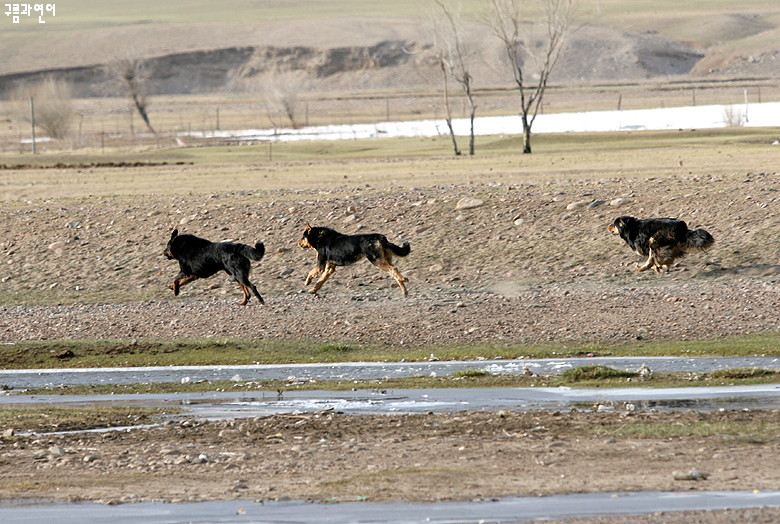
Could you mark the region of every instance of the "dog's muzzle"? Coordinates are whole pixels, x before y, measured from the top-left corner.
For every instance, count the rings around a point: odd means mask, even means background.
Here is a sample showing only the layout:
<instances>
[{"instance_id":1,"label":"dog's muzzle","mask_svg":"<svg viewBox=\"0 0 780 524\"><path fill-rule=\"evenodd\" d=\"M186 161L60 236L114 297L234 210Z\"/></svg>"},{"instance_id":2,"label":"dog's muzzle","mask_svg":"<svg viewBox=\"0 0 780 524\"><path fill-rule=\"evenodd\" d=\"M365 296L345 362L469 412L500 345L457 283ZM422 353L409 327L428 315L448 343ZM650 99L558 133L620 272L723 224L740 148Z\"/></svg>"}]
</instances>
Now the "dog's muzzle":
<instances>
[{"instance_id":1,"label":"dog's muzzle","mask_svg":"<svg viewBox=\"0 0 780 524\"><path fill-rule=\"evenodd\" d=\"M617 235L619 233L617 229L614 224L613 224L608 227L608 231L612 233Z\"/></svg>"},{"instance_id":2,"label":"dog's muzzle","mask_svg":"<svg viewBox=\"0 0 780 524\"><path fill-rule=\"evenodd\" d=\"M302 238L298 241L298 245L302 248L307 249L313 249L313 247L309 242L307 238Z\"/></svg>"}]
</instances>

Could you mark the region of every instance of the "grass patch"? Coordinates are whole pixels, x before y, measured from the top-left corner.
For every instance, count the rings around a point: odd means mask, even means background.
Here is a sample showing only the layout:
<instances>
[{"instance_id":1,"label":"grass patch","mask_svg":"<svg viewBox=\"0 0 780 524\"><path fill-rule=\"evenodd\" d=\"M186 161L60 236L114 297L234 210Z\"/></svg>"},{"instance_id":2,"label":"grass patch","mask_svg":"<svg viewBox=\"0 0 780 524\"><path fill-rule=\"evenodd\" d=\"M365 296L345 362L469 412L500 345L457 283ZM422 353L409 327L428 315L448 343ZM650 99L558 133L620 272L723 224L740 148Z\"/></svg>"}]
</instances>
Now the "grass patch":
<instances>
[{"instance_id":1,"label":"grass patch","mask_svg":"<svg viewBox=\"0 0 780 524\"><path fill-rule=\"evenodd\" d=\"M488 377L492 375L492 374L484 370L471 369L469 370L461 370L454 372L451 376L454 378L479 378Z\"/></svg>"},{"instance_id":2,"label":"grass patch","mask_svg":"<svg viewBox=\"0 0 780 524\"><path fill-rule=\"evenodd\" d=\"M171 409L129 407L111 407L69 408L33 405L21 407L0 407L0 428L12 428L18 432L40 432L73 431L147 424L159 422L163 415L179 410Z\"/></svg>"},{"instance_id":3,"label":"grass patch","mask_svg":"<svg viewBox=\"0 0 780 524\"><path fill-rule=\"evenodd\" d=\"M640 374L636 372L616 369L601 365L588 365L569 369L562 373L562 377L564 381L574 383L586 381L622 379L636 377Z\"/></svg>"},{"instance_id":4,"label":"grass patch","mask_svg":"<svg viewBox=\"0 0 780 524\"><path fill-rule=\"evenodd\" d=\"M346 353L351 353L360 351L360 348L355 347L347 344L339 343L334 343L330 344L326 344L321 346L317 349L317 354L324 354L333 353L337 354L342 355Z\"/></svg>"},{"instance_id":5,"label":"grass patch","mask_svg":"<svg viewBox=\"0 0 780 524\"><path fill-rule=\"evenodd\" d=\"M770 377L775 378L780 377L780 371L753 367L751 368L733 368L713 371L706 374L707 376L713 379L722 379L729 380L733 379L738 380L743 380L757 378L765 378Z\"/></svg>"},{"instance_id":6,"label":"grass patch","mask_svg":"<svg viewBox=\"0 0 780 524\"><path fill-rule=\"evenodd\" d=\"M252 339L230 338L162 340L61 340L5 344L0 355L0 368L12 369L119 367L190 365L235 365L328 362L383 362L443 360L509 360L527 358L559 358L584 356L780 356L780 333L764 334L696 341L627 342L619 344L568 343L564 344L461 344L398 348L385 345L354 345L346 342L299 339ZM753 378L765 372L751 371ZM628 376L617 376L611 378L624 379ZM714 379L728 379L714 375Z\"/></svg>"}]
</instances>

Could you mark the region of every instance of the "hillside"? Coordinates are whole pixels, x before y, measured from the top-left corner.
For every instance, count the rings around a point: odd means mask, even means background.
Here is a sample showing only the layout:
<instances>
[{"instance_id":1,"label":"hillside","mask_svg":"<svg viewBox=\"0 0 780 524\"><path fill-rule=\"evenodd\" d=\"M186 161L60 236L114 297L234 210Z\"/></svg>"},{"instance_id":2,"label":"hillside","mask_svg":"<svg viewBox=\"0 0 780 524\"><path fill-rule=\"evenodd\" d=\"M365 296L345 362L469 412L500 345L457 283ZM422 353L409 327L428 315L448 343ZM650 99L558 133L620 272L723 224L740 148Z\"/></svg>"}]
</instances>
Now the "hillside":
<instances>
[{"instance_id":1,"label":"hillside","mask_svg":"<svg viewBox=\"0 0 780 524\"><path fill-rule=\"evenodd\" d=\"M292 5L307 2L288 2L282 18L262 15L275 13L268 2L232 2L245 8L236 10L234 17L247 13L246 20L172 22L162 19L124 20L120 23L101 20L85 26L83 20L53 19L46 30L22 24L0 34L0 51L5 58L0 65L0 93L14 84L52 74L72 82L79 97L112 95L102 67L113 60L130 56L147 58L152 81L152 91L157 94L196 94L242 90L246 82L278 67L300 72L306 79L306 88L312 92L423 88L439 85L439 73L430 52L433 41L429 7L414 10L401 4L397 18L377 12L350 11L353 16L333 18L328 12L291 15ZM737 13L714 7L689 7L683 12L668 11L661 17L641 11L626 13L605 4L602 16L587 12L581 18L583 25L571 38L551 81L563 84L575 84L620 81L636 82L674 77L780 77L779 8L756 2L746 2ZM475 85L483 87L511 84L501 46L483 25L472 21L463 23L463 36ZM530 24L524 28L528 42L538 42L544 36L544 28Z\"/></svg>"}]
</instances>

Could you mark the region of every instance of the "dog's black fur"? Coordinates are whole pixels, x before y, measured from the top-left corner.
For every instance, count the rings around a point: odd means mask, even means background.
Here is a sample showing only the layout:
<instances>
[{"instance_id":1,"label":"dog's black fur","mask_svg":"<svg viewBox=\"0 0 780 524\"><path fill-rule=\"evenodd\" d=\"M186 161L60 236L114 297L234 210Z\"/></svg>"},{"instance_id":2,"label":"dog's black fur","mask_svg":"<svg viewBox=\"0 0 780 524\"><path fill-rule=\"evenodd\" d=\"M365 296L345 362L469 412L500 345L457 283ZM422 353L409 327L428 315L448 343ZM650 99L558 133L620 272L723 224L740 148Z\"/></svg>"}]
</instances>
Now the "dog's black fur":
<instances>
[{"instance_id":1,"label":"dog's black fur","mask_svg":"<svg viewBox=\"0 0 780 524\"><path fill-rule=\"evenodd\" d=\"M631 249L641 256L647 256L648 260L644 264L635 266L638 271L644 271L651 268L658 273L663 269L669 269L675 260L682 257L692 250L705 251L714 244L714 239L710 233L703 229L690 230L683 220L672 218L639 219L629 216L623 216L618 218L608 227L609 231L621 237Z\"/></svg>"},{"instance_id":2,"label":"dog's black fur","mask_svg":"<svg viewBox=\"0 0 780 524\"><path fill-rule=\"evenodd\" d=\"M174 259L179 262L180 272L168 287L174 291L174 295L178 295L180 287L200 278L207 278L222 270L232 276L240 286L245 298L238 305L245 305L252 294L264 305L264 300L250 281L248 277L251 270L251 261L260 261L264 255L265 250L263 242L257 242L254 247L238 243L226 242L217 243L189 234L179 235L176 228L172 233L163 254L169 259Z\"/></svg>"},{"instance_id":3,"label":"dog's black fur","mask_svg":"<svg viewBox=\"0 0 780 524\"><path fill-rule=\"evenodd\" d=\"M410 245L407 241L401 247L391 243L383 234L368 234L346 235L326 227L311 227L308 223L302 237L297 243L303 248L310 248L317 251L317 265L311 270L304 283L308 286L313 278L322 273L310 293L316 294L325 282L333 273L336 267L350 265L364 258L380 269L385 271L395 278L404 296L408 295L405 283L407 279L401 275L392 263L393 255L404 257L410 253Z\"/></svg>"}]
</instances>

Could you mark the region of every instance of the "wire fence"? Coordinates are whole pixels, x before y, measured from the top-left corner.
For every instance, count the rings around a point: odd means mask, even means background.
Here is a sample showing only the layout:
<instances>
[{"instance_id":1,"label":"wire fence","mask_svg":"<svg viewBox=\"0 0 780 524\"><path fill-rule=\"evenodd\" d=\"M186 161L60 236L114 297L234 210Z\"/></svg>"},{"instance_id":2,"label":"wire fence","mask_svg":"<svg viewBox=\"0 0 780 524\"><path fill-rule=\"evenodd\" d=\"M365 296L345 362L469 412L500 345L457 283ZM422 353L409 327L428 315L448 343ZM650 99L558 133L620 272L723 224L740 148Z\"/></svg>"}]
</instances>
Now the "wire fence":
<instances>
[{"instance_id":1,"label":"wire fence","mask_svg":"<svg viewBox=\"0 0 780 524\"><path fill-rule=\"evenodd\" d=\"M357 124L428 119L444 119L448 113L442 93L434 91L397 93L307 95L299 97L291 117L248 95L219 95L150 97L149 115L156 134L149 131L127 99L115 98L78 99L73 101L74 113L66 139L56 140L37 132L36 145L37 151L74 150L103 153L124 148L185 146L204 139L214 143L223 131L253 129L281 130L296 127ZM681 106L746 104L780 100L780 83L770 79L765 81L722 82L698 85L662 83L642 86L611 85L574 87L551 86L545 94L542 113L640 109ZM0 152L23 154L32 152L32 130L29 122L5 114L0 102ZM476 93L477 116L516 115L521 111L518 93L510 87L481 90ZM470 114L466 99L455 93L450 98L449 114L453 118L466 118Z\"/></svg>"}]
</instances>

